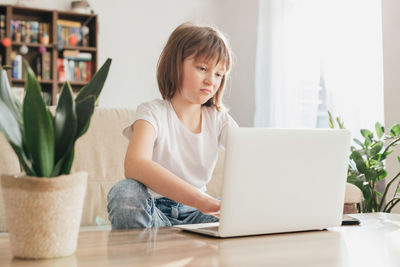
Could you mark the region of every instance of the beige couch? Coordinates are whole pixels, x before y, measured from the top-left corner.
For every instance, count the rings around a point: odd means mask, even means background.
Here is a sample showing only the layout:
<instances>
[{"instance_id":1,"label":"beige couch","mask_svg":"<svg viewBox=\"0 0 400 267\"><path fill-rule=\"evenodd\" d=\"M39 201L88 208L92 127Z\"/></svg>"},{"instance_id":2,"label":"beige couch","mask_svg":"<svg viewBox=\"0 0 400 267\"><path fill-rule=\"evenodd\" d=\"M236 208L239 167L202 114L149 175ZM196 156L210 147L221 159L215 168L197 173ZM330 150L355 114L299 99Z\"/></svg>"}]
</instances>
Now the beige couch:
<instances>
[{"instance_id":1,"label":"beige couch","mask_svg":"<svg viewBox=\"0 0 400 267\"><path fill-rule=\"evenodd\" d=\"M75 158L72 171L84 170L89 172L87 192L85 200L81 225L87 226L96 225L96 218L98 223L109 223L106 210L107 202L106 198L109 190L116 182L124 178L123 162L128 142L126 138L122 136L122 129L131 123L135 114L134 110L97 108L92 119L90 127L87 133L77 141L75 149ZM7 173L11 174L20 172L20 167L16 156L2 134L0 132L0 174ZM222 153L214 171L212 179L208 187L208 194L215 196L220 196L223 160L223 155ZM357 189L350 186L346 189L346 203L358 203L361 199L361 194ZM6 231L3 202L0 196L0 231Z\"/></svg>"}]
</instances>

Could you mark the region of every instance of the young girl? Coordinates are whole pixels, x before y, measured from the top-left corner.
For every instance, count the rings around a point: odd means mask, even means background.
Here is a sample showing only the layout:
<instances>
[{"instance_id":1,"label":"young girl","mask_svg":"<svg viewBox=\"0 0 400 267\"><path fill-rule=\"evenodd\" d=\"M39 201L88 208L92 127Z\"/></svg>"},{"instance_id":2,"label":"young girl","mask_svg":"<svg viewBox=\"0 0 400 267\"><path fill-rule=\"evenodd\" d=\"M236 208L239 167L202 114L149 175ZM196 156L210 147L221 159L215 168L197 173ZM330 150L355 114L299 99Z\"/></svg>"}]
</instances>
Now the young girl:
<instances>
[{"instance_id":1,"label":"young girl","mask_svg":"<svg viewBox=\"0 0 400 267\"><path fill-rule=\"evenodd\" d=\"M206 186L210 179L217 160L219 147L224 148L227 130L231 126L237 127L236 123L227 112L223 110L222 98L231 65L231 51L223 35L214 28L198 26L186 23L179 26L174 30L161 54L158 64L157 76L158 84L163 100L154 100L138 106L134 122L122 132L130 141L127 151L124 165L126 179L117 183L108 193L108 213L113 229L160 227L181 224L216 222L220 206L220 201L206 194Z\"/></svg>"}]
</instances>

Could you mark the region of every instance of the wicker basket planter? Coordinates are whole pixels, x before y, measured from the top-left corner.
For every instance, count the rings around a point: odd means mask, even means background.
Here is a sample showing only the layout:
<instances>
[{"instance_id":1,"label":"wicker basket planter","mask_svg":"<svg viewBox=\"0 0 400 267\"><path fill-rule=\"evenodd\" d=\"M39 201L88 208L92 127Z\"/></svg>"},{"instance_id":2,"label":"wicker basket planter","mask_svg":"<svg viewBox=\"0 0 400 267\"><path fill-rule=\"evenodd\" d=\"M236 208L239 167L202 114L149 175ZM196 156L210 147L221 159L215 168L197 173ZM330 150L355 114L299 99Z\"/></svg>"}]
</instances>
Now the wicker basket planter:
<instances>
[{"instance_id":1,"label":"wicker basket planter","mask_svg":"<svg viewBox=\"0 0 400 267\"><path fill-rule=\"evenodd\" d=\"M39 259L66 256L73 254L76 249L85 193L86 193L87 179L88 174L85 172L78 172L73 174L60 176L52 178L42 178L23 176L1 175L1 183L5 207L6 220L12 253L16 258L35 259Z\"/></svg>"}]
</instances>

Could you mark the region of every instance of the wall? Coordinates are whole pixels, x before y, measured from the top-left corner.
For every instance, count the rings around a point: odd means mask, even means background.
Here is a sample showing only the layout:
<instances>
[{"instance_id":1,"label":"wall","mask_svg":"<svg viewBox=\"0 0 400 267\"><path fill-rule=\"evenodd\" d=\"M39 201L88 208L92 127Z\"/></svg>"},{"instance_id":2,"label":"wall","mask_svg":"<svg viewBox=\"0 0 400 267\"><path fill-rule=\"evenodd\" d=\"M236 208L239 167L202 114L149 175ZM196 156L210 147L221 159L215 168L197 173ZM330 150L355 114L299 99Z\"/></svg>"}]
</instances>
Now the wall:
<instances>
[{"instance_id":1,"label":"wall","mask_svg":"<svg viewBox=\"0 0 400 267\"><path fill-rule=\"evenodd\" d=\"M177 0L159 1L88 0L92 7L99 16L99 63L103 62L108 56L113 58L112 68L100 101L100 106L135 108L139 103L159 97L155 75L157 59L166 40L171 31L179 24L188 20L197 20L204 23L215 24L227 35L236 57L236 62L231 76L230 91L226 92L226 105L231 108L231 113L241 126L252 126L254 114L254 97L255 56L257 36L258 1L222 0L215 1L211 0ZM400 5L399 0L382 0L384 69L384 99L385 125L391 126L396 123L400 123L400 107L398 99L400 99L400 80L399 76L400 68ZM64 10L68 10L71 0L2 0L1 3L10 4L19 4L32 7ZM393 177L400 169L398 161L394 157L387 162L389 173L388 177ZM400 206L396 211L400 212Z\"/></svg>"},{"instance_id":2,"label":"wall","mask_svg":"<svg viewBox=\"0 0 400 267\"><path fill-rule=\"evenodd\" d=\"M156 66L159 55L169 35L176 26L186 21L193 20L201 23L215 25L227 35L236 56L236 63L232 72L230 87L227 91L225 104L230 107L232 116L243 126L251 126L253 122L254 104L254 74L257 16L257 0L253 0L245 2L237 0L232 1L194 0L190 1L180 0L158 1L120 1L122 4L117 4L113 1L101 1L93 2L93 6L100 19L99 47L100 51L99 61L101 62L109 56L113 58L113 72L110 76L109 82L99 105L113 107L130 107L135 108L139 103L159 97L156 80ZM124 30L127 34L121 34Z\"/></svg>"},{"instance_id":3,"label":"wall","mask_svg":"<svg viewBox=\"0 0 400 267\"><path fill-rule=\"evenodd\" d=\"M253 125L254 101L254 75L258 1L222 0L218 1L210 0L179 0L157 1L89 0L92 8L99 16L99 32L98 36L99 44L99 65L109 57L113 58L113 65L98 105L106 107L121 107L134 108L142 102L160 97L157 87L156 76L156 66L159 55L169 35L176 26L185 21L193 20L205 24L215 25L228 36L236 56L236 63L232 72L231 89L227 93L225 102L231 109L231 113L241 126L249 126ZM71 0L60 0L56 1L44 0L24 0L16 1L6 0L1 3L15 4L17 3L31 7L62 10L68 10Z\"/></svg>"},{"instance_id":4,"label":"wall","mask_svg":"<svg viewBox=\"0 0 400 267\"><path fill-rule=\"evenodd\" d=\"M217 25L227 34L230 41L235 58L234 66L231 75L231 87L225 96L225 103L230 109L230 113L240 126L244 126L249 127L254 125L255 99L255 72L256 58L258 11L258 0L252 0L245 1L239 0L220 0L215 2L219 5L220 14L215 16Z\"/></svg>"},{"instance_id":5,"label":"wall","mask_svg":"<svg viewBox=\"0 0 400 267\"><path fill-rule=\"evenodd\" d=\"M400 74L400 15L399 17L400 9L400 2L397 0L382 0L382 7L383 43L384 69L384 104L385 124L388 127L400 122ZM393 153L394 155L387 160L388 177L391 178L395 176L400 170L400 166L397 160L397 155L400 155L400 149L397 147ZM400 212L400 204L398 204L395 210L396 212ZM389 196L393 196L393 190L389 195Z\"/></svg>"}]
</instances>

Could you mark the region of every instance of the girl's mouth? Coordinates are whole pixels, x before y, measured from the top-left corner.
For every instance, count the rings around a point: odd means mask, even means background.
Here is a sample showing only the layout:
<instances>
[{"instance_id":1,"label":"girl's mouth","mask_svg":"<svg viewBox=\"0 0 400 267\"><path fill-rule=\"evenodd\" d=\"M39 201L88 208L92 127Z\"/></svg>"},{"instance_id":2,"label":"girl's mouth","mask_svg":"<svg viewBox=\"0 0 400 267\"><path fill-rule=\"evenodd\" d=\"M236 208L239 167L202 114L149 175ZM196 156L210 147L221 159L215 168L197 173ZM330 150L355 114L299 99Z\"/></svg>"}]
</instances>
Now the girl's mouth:
<instances>
[{"instance_id":1,"label":"girl's mouth","mask_svg":"<svg viewBox=\"0 0 400 267\"><path fill-rule=\"evenodd\" d=\"M200 89L200 91L206 94L210 94L211 92L211 90L207 89Z\"/></svg>"}]
</instances>

